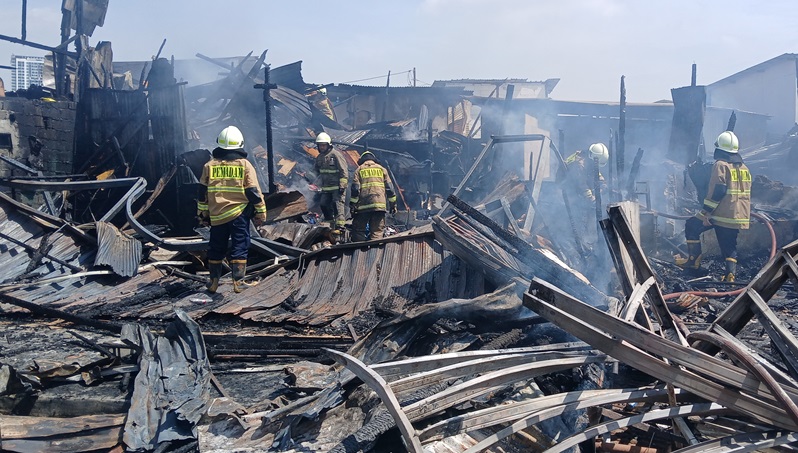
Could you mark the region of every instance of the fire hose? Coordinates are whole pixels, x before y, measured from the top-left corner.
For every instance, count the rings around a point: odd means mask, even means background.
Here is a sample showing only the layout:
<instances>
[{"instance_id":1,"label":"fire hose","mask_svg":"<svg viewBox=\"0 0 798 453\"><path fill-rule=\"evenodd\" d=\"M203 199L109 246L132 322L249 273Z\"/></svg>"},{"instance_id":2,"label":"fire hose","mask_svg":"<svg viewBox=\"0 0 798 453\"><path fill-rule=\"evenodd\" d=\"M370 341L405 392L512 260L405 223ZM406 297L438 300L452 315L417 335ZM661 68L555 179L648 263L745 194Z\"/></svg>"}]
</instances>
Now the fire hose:
<instances>
[{"instance_id":1,"label":"fire hose","mask_svg":"<svg viewBox=\"0 0 798 453\"><path fill-rule=\"evenodd\" d=\"M741 288L736 290L723 292L697 291L686 291L667 294L663 296L664 300L674 299L686 294L704 297L717 298L729 296L736 296L744 292L746 288ZM776 253L777 245L776 234L770 221L765 216L751 211L751 216L755 218L766 226L769 231L771 239L771 245L769 259L772 259ZM650 212L657 216L679 220L686 220L694 216L683 216L667 214L651 210Z\"/></svg>"}]
</instances>

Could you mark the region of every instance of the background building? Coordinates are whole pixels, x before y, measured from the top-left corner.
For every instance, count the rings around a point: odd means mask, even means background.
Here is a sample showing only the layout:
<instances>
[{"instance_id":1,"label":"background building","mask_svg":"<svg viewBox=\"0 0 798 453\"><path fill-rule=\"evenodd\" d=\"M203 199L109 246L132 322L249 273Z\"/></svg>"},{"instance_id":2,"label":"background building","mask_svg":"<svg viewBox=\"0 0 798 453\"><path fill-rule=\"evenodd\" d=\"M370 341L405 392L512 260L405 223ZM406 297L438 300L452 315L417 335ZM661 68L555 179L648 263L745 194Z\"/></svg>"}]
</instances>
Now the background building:
<instances>
[{"instance_id":1,"label":"background building","mask_svg":"<svg viewBox=\"0 0 798 453\"><path fill-rule=\"evenodd\" d=\"M26 89L33 84L42 86L44 63L44 57L30 56L22 56L12 55L11 60L11 66L15 69L12 69L10 90L14 91L22 89Z\"/></svg>"}]
</instances>

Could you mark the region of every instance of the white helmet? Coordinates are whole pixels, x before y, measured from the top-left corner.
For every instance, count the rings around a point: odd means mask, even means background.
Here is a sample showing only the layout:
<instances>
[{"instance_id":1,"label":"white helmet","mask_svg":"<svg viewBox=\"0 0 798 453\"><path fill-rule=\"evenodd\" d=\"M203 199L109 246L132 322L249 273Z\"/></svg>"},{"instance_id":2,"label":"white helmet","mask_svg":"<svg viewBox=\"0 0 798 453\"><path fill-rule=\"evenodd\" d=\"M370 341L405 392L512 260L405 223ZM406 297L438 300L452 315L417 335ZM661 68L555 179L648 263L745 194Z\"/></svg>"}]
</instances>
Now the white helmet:
<instances>
[{"instance_id":1,"label":"white helmet","mask_svg":"<svg viewBox=\"0 0 798 453\"><path fill-rule=\"evenodd\" d=\"M731 131L726 131L721 133L718 137L715 142L715 147L722 150L726 152L735 154L738 153L739 147L739 143L738 139L735 134Z\"/></svg>"},{"instance_id":2,"label":"white helmet","mask_svg":"<svg viewBox=\"0 0 798 453\"><path fill-rule=\"evenodd\" d=\"M324 143L330 145L332 141L330 136L326 133L324 132L320 132L316 137L315 142L317 145L321 143Z\"/></svg>"},{"instance_id":3,"label":"white helmet","mask_svg":"<svg viewBox=\"0 0 798 453\"><path fill-rule=\"evenodd\" d=\"M226 150L243 148L244 144L243 136L240 130L234 126L228 126L220 132L217 138L217 145L221 148Z\"/></svg>"},{"instance_id":4,"label":"white helmet","mask_svg":"<svg viewBox=\"0 0 798 453\"><path fill-rule=\"evenodd\" d=\"M602 167L606 165L609 159L609 155L608 148L604 144L600 143L596 143L589 146L590 157L594 159L598 159L599 165Z\"/></svg>"}]
</instances>

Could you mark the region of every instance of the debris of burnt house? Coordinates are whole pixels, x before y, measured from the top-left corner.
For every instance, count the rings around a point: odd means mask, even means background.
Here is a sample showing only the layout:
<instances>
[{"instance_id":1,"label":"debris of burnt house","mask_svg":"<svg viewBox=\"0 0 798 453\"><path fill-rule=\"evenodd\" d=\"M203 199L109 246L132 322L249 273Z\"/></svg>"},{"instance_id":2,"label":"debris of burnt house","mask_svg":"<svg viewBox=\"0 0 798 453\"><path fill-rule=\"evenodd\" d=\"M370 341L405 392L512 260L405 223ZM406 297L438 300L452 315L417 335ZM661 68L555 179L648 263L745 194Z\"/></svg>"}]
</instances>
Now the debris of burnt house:
<instances>
[{"instance_id":1,"label":"debris of burnt house","mask_svg":"<svg viewBox=\"0 0 798 453\"><path fill-rule=\"evenodd\" d=\"M726 82L674 90L672 103L627 104L623 77L620 102L575 102L550 98L559 79L440 80L429 87L366 86L304 81L300 61L272 68L265 52L239 57L178 61L161 57L165 41L151 62L115 63L110 43L88 44L92 29L103 24L107 0L64 1L62 43L50 48L50 84L0 99L0 324L0 449L11 451L461 451L734 451L782 447L797 441L798 355L794 316L798 283L798 182L786 164L796 158L794 118L779 116L775 134L766 103L731 101L736 88ZM267 198L268 223L254 229L245 288L235 295L225 275L217 294L205 292L207 232L194 220L198 178L220 128L233 124L241 129ZM753 175L753 226L741 235L739 281L717 281L717 245L704 236L710 275L690 278L673 264L673 254L683 252L683 224L704 198L685 170L692 160L704 158L719 130L738 130ZM400 213L388 217L390 235L366 242L339 242L314 221L315 133L327 131L353 171L363 150L374 151L397 185ZM580 175L569 157L595 143L608 146L607 166L586 163ZM794 101L795 58L789 53L759 67L789 81ZM194 82L186 67L213 71L213 81ZM749 88L757 70L733 77ZM570 189L578 177L592 199Z\"/></svg>"}]
</instances>

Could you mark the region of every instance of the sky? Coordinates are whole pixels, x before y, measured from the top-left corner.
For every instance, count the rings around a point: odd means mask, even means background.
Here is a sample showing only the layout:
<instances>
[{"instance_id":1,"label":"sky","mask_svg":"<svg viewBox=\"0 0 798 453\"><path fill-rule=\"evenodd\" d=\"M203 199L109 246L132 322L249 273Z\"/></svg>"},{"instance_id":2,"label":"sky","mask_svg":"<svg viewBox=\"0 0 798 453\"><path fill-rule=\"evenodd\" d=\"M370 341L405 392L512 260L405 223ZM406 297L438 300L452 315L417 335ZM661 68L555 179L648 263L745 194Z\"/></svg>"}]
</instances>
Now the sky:
<instances>
[{"instance_id":1,"label":"sky","mask_svg":"<svg viewBox=\"0 0 798 453\"><path fill-rule=\"evenodd\" d=\"M274 67L302 60L303 76L308 83L353 83L385 86L387 72L391 72L390 86L406 86L412 83L411 69L416 69L416 84L423 87L437 80L518 78L532 80L561 79L550 97L563 100L618 101L621 75L626 77L627 102L650 102L671 98L669 89L690 84L692 63L697 64L698 84L708 84L784 53L798 53L798 2L791 0L523 0L340 0L336 1L210 0L110 0L104 24L90 38L90 45L111 40L115 61L140 61L154 57L163 39L167 40L161 56L192 60L197 52L212 57L240 56L268 49L266 61ZM28 0L27 40L55 47L60 41L61 0ZM0 0L0 34L20 38L22 0ZM41 50L0 41L0 65L9 65L11 55L45 55ZM10 86L10 71L0 69L0 77Z\"/></svg>"}]
</instances>

